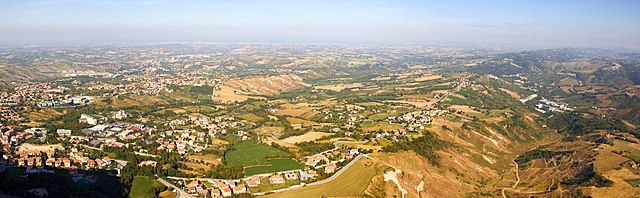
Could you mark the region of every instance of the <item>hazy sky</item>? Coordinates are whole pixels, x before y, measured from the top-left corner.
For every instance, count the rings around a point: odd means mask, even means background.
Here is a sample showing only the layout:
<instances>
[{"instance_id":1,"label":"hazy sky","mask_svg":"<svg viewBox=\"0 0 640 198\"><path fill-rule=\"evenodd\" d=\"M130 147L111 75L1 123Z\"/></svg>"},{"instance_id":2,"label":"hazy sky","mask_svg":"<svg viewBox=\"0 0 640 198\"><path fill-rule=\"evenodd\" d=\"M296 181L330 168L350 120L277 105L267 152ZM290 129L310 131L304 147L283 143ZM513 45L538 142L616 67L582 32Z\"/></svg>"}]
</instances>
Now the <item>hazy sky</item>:
<instances>
[{"instance_id":1,"label":"hazy sky","mask_svg":"<svg viewBox=\"0 0 640 198\"><path fill-rule=\"evenodd\" d=\"M302 0L209 1L117 0L51 0L41 1L19 0L0 0L0 43L9 44L44 43L183 41L261 42L332 43L420 43L488 45L520 47L613 47L640 48L640 0L526 0L492 1L488 0L452 1L400 1L396 0L382 1L365 0L359 1L337 0L308 1Z\"/></svg>"}]
</instances>

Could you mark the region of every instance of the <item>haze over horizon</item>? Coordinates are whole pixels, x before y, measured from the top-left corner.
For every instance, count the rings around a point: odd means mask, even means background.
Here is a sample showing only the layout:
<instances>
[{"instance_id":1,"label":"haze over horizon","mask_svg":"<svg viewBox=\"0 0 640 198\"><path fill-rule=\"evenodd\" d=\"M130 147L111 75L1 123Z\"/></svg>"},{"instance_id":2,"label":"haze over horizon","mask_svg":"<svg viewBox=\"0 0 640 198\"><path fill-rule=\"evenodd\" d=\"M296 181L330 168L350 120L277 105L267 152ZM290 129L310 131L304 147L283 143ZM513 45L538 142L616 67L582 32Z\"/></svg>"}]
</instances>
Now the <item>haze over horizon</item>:
<instances>
[{"instance_id":1,"label":"haze over horizon","mask_svg":"<svg viewBox=\"0 0 640 198\"><path fill-rule=\"evenodd\" d=\"M0 1L0 44L43 44L97 42L282 42L293 43L424 43L531 48L576 47L628 48L640 49L640 1L623 0L615 1L491 1L487 2L465 1L450 2L420 1L290 1L286 0L268 1L182 1L178 2L157 0L137 1L122 0L114 1L87 1L66 0L62 1Z\"/></svg>"}]
</instances>

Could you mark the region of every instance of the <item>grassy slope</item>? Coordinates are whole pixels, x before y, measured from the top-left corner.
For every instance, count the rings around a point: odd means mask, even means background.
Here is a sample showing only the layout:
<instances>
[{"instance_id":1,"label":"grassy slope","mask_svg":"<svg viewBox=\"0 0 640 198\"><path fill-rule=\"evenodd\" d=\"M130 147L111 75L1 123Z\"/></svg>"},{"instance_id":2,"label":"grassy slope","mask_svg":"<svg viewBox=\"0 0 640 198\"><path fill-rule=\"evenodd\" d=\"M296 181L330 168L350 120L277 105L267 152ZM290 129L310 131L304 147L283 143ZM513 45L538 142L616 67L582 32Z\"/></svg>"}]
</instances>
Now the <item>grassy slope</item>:
<instances>
[{"instance_id":1,"label":"grassy slope","mask_svg":"<svg viewBox=\"0 0 640 198\"><path fill-rule=\"evenodd\" d=\"M152 196L147 194L147 193L152 187L157 186L163 186L162 184L152 178L145 176L135 176L131 189L129 196L129 197L134 198L139 198L150 197Z\"/></svg>"},{"instance_id":2,"label":"grassy slope","mask_svg":"<svg viewBox=\"0 0 640 198\"><path fill-rule=\"evenodd\" d=\"M268 164L268 158L276 158L280 157L285 158L291 157L291 154L285 152L264 144L259 144L252 140L248 140L235 145L232 151L226 152L225 159L228 165L233 166L242 166L261 165Z\"/></svg>"},{"instance_id":3,"label":"grassy slope","mask_svg":"<svg viewBox=\"0 0 640 198\"><path fill-rule=\"evenodd\" d=\"M372 161L366 158L363 158L352 166L341 175L330 182L315 186L305 187L296 190L267 195L263 197L319 197L323 196L332 197L361 197L372 179L376 174L376 166L371 166Z\"/></svg>"}]
</instances>

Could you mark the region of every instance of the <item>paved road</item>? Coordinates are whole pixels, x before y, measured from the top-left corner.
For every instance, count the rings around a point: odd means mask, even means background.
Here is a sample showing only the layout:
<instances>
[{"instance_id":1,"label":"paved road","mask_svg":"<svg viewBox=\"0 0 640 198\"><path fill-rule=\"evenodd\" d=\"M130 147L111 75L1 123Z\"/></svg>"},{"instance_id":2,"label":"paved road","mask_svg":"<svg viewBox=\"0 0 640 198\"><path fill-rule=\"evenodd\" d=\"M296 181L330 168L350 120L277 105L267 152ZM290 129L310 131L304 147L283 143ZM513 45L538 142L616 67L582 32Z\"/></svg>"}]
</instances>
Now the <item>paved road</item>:
<instances>
[{"instance_id":1,"label":"paved road","mask_svg":"<svg viewBox=\"0 0 640 198\"><path fill-rule=\"evenodd\" d=\"M339 176L362 157L363 157L363 154L360 154L357 156L350 162L333 175L330 177L323 180L307 184L304 186L313 186L323 184L329 182L333 180Z\"/></svg>"},{"instance_id":2,"label":"paved road","mask_svg":"<svg viewBox=\"0 0 640 198\"><path fill-rule=\"evenodd\" d=\"M176 198L186 197L189 198L193 198L193 196L189 194L180 188L174 185L169 182L168 182L161 178L156 179L161 183L169 187L174 189L175 190L177 194Z\"/></svg>"}]
</instances>

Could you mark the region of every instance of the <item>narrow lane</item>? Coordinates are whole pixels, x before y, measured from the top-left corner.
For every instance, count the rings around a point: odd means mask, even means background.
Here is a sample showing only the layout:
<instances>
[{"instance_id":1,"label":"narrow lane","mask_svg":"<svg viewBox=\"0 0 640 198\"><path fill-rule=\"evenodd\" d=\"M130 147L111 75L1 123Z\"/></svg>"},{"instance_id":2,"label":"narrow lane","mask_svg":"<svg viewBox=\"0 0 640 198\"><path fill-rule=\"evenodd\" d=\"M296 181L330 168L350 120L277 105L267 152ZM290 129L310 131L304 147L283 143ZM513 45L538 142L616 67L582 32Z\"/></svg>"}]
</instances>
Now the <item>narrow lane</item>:
<instances>
[{"instance_id":1,"label":"narrow lane","mask_svg":"<svg viewBox=\"0 0 640 198\"><path fill-rule=\"evenodd\" d=\"M193 196L189 194L180 188L174 185L169 182L168 182L161 178L158 178L157 180L164 185L174 189L175 190L177 194L176 198L186 197L187 198L193 198Z\"/></svg>"}]
</instances>

